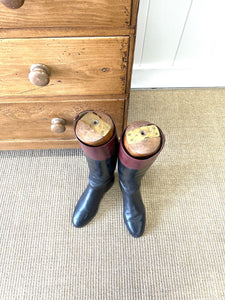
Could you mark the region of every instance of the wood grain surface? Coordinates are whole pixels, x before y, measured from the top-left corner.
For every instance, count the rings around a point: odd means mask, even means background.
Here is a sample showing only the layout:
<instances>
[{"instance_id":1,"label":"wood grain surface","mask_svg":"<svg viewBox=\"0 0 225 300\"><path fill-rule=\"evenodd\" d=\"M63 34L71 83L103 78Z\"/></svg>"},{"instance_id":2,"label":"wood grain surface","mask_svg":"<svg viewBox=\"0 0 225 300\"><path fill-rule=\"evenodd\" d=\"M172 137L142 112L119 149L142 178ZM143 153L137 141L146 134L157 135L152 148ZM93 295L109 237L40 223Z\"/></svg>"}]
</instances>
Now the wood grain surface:
<instances>
[{"instance_id":1,"label":"wood grain surface","mask_svg":"<svg viewBox=\"0 0 225 300\"><path fill-rule=\"evenodd\" d=\"M119 94L125 93L127 68L129 37L100 37L98 38L51 38L37 39L33 38L29 39L0 39L0 60L2 68L0 74L0 85L1 95L60 95L64 94L75 95L73 94L82 95ZM51 74L49 85L41 88L31 84L28 78L31 65L37 63L44 64L49 67Z\"/></svg>"},{"instance_id":2,"label":"wood grain surface","mask_svg":"<svg viewBox=\"0 0 225 300\"><path fill-rule=\"evenodd\" d=\"M118 133L120 135L122 131L123 123L124 103L124 99L105 99L87 100L81 99L83 100L58 101L48 102L32 102L26 101L27 102L0 103L0 149L27 149L26 143L35 143L39 144L38 148L52 148L51 143L55 140L66 146L67 141L75 140L75 137L73 129L73 120L76 115L82 111L89 109L95 109L110 113L116 124ZM66 122L66 130L62 133L55 133L51 131L51 120L54 118L63 118ZM74 144L74 147L78 147L78 144ZM68 146L71 147L71 142ZM18 144L16 148L16 143Z\"/></svg>"},{"instance_id":3,"label":"wood grain surface","mask_svg":"<svg viewBox=\"0 0 225 300\"><path fill-rule=\"evenodd\" d=\"M124 135L124 139L123 141L126 149L129 154L135 157L148 157L154 154L159 150L161 143L161 138L160 133L156 125L151 124L147 121L136 121L129 125L126 130Z\"/></svg>"},{"instance_id":4,"label":"wood grain surface","mask_svg":"<svg viewBox=\"0 0 225 300\"><path fill-rule=\"evenodd\" d=\"M118 135L120 135L127 122L128 106L136 27L137 12L139 0L34 0L26 0L21 8L11 10L0 3L0 94L0 150L23 149L69 148L80 147L75 139L72 124L74 116L81 111L91 109L106 112L112 116L116 124ZM29 81L30 66L34 64L44 64L50 69L49 83L45 86L36 86ZM65 121L65 125L55 125L50 122L55 118L60 118ZM58 127L51 131L53 125Z\"/></svg>"},{"instance_id":5,"label":"wood grain surface","mask_svg":"<svg viewBox=\"0 0 225 300\"><path fill-rule=\"evenodd\" d=\"M76 125L75 132L76 130L76 135L79 140L86 144L94 146L98 146L102 145L106 143L110 140L114 133L114 125L112 120L110 116L100 111L95 110L95 111L88 112L81 116Z\"/></svg>"},{"instance_id":6,"label":"wood grain surface","mask_svg":"<svg viewBox=\"0 0 225 300\"><path fill-rule=\"evenodd\" d=\"M21 28L59 27L88 26L86 27L95 26L127 26L130 24L131 14L131 0L52 0L34 0L36 1L26 0L23 6L16 10L12 10L0 4L0 28Z\"/></svg>"},{"instance_id":7,"label":"wood grain surface","mask_svg":"<svg viewBox=\"0 0 225 300\"><path fill-rule=\"evenodd\" d=\"M33 38L64 37L97 37L104 36L102 37L113 36L127 36L135 34L135 26L127 27L105 27L93 26L91 27L72 27L68 28L63 27L45 28L16 28L18 29L10 28L0 28L0 39L7 38L30 38L35 37Z\"/></svg>"}]
</instances>

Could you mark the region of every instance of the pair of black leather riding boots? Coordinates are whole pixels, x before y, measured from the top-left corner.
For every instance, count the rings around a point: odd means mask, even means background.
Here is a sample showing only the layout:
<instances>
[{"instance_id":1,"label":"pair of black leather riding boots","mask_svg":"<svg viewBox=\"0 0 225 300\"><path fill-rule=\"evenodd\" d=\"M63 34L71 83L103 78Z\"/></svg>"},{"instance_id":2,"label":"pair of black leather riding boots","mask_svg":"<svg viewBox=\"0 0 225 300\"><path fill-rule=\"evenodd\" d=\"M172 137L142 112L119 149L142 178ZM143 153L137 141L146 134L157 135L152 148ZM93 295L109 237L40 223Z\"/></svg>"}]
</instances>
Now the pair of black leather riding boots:
<instances>
[{"instance_id":1,"label":"pair of black leather riding boots","mask_svg":"<svg viewBox=\"0 0 225 300\"><path fill-rule=\"evenodd\" d=\"M114 172L116 167L117 159L118 157L118 166L119 180L123 198L123 213L124 221L129 232L134 237L140 237L144 231L146 218L145 209L140 191L141 181L146 172L155 160L163 148L165 142L165 138L161 130L158 128L161 135L161 144L159 150L153 155L143 159L132 157L125 149L122 135L119 144L116 131L116 129L111 139L103 145L99 146L92 146L85 144L78 139L81 147L86 157L89 169L89 184L81 196L76 205L72 221L75 227L82 227L88 224L95 216L98 210L99 204L103 196L111 187L114 181ZM75 136L76 134L76 123L79 118L79 114L75 119Z\"/></svg>"}]
</instances>

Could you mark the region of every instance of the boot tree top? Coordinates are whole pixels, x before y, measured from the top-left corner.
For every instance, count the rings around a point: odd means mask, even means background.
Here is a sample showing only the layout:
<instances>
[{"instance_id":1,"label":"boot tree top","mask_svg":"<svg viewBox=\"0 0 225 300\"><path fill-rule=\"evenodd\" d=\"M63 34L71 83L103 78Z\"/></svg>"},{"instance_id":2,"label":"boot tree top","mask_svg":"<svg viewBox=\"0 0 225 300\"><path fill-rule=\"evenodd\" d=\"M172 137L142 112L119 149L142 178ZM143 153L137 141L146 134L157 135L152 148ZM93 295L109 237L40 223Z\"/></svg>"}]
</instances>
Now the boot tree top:
<instances>
[{"instance_id":1,"label":"boot tree top","mask_svg":"<svg viewBox=\"0 0 225 300\"><path fill-rule=\"evenodd\" d=\"M152 124L148 124L150 123L146 121L137 121L128 126L125 132L124 137L124 145L126 149L129 154L135 157L148 157L154 154L159 150L161 143L161 138L159 130L156 125Z\"/></svg>"},{"instance_id":2,"label":"boot tree top","mask_svg":"<svg viewBox=\"0 0 225 300\"><path fill-rule=\"evenodd\" d=\"M102 145L106 143L111 139L113 135L115 130L114 125L110 117L106 114L100 111L89 111L81 117L78 121L76 125L76 135L79 139L82 142L88 145L94 146L98 146Z\"/></svg>"}]
</instances>

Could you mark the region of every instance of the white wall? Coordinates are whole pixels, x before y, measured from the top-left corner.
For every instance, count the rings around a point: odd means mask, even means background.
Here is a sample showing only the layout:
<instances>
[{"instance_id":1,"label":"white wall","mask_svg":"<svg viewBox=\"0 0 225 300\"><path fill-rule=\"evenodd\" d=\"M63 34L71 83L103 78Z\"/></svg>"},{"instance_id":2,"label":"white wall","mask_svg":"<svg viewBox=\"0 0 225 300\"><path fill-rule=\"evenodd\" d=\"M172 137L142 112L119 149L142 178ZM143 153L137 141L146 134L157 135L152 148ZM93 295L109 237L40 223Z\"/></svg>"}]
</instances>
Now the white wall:
<instances>
[{"instance_id":1,"label":"white wall","mask_svg":"<svg viewBox=\"0 0 225 300\"><path fill-rule=\"evenodd\" d=\"M225 0L140 0L140 4L138 22L136 43L132 82L132 88L178 87L192 87L225 86Z\"/></svg>"}]
</instances>

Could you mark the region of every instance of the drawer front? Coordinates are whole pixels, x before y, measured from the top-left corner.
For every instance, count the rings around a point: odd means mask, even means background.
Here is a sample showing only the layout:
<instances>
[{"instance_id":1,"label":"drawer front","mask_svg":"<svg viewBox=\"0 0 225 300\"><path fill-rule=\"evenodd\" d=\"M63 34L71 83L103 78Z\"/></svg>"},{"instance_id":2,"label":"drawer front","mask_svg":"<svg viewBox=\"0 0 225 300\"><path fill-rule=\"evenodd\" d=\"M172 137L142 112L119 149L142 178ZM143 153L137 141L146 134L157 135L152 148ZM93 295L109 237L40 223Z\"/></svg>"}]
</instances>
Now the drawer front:
<instances>
[{"instance_id":1,"label":"drawer front","mask_svg":"<svg viewBox=\"0 0 225 300\"><path fill-rule=\"evenodd\" d=\"M23 6L18 9L13 10L6 7L0 3L0 28L20 28L55 27L92 26L127 26L130 24L131 14L131 0L55 0L37 0L33 1L29 0L25 0Z\"/></svg>"},{"instance_id":2,"label":"drawer front","mask_svg":"<svg viewBox=\"0 0 225 300\"><path fill-rule=\"evenodd\" d=\"M99 37L97 38L47 38L37 39L33 38L29 39L0 39L0 86L1 96L20 95L67 95L84 95L125 94L129 41L129 37ZM48 66L51 72L49 84L41 88L31 83L28 78L31 65L39 63Z\"/></svg>"},{"instance_id":3,"label":"drawer front","mask_svg":"<svg viewBox=\"0 0 225 300\"><path fill-rule=\"evenodd\" d=\"M35 144L39 142L47 144L43 148L51 148L55 141L57 142L61 141L61 144L69 142L72 147L76 147L78 145L73 144L75 140L73 128L73 119L79 112L90 109L103 111L109 113L115 122L119 136L123 128L124 106L124 99L115 100L109 99L100 100L96 99L97 100L74 100L41 102L32 102L32 100L26 101L28 102L0 103L0 149L10 149L10 142L21 144L21 141L25 143L31 141ZM51 129L52 122L55 118L59 118L65 120L64 127L65 131L58 133L53 132L54 128ZM20 147L21 150L24 147Z\"/></svg>"}]
</instances>

